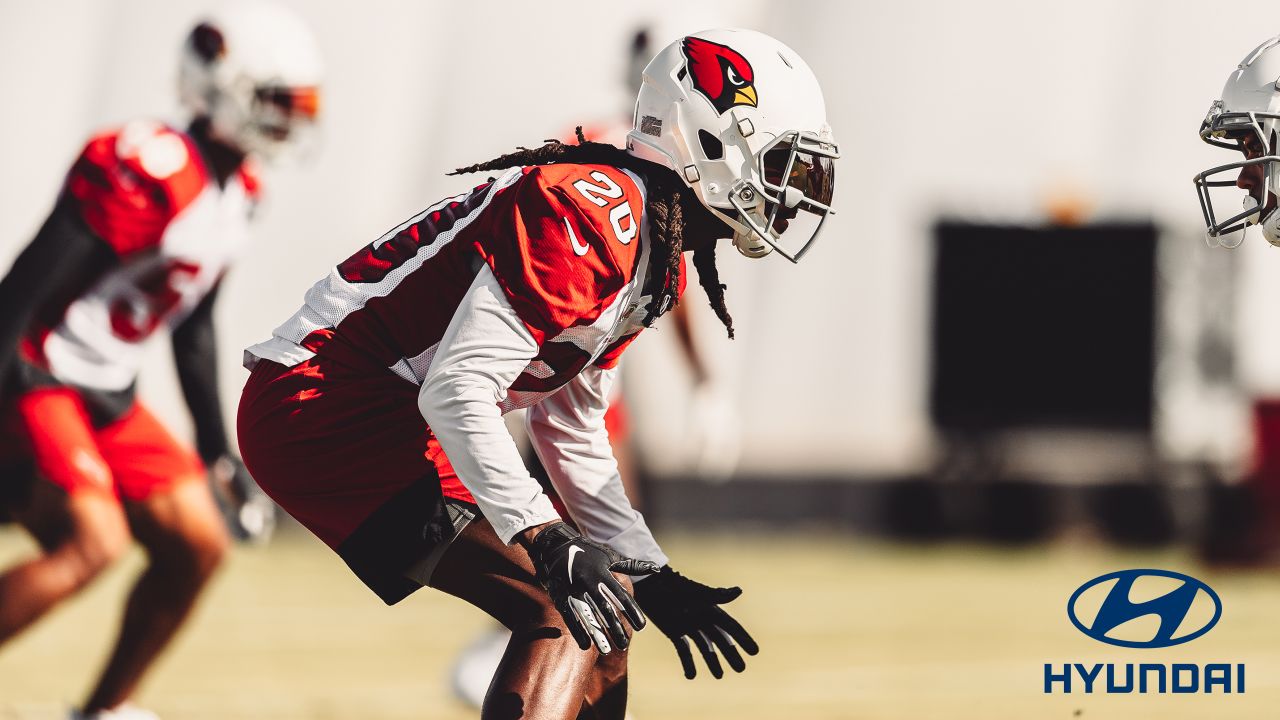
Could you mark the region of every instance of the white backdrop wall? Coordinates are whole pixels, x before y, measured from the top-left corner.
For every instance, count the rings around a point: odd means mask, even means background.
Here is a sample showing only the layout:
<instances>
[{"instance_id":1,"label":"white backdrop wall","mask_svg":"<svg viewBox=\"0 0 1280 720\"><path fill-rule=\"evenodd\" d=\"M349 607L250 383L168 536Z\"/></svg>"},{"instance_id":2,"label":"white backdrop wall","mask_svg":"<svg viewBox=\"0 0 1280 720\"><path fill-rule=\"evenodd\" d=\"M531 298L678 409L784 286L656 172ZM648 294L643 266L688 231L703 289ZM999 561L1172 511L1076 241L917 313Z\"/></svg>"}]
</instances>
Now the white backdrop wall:
<instances>
[{"instance_id":1,"label":"white backdrop wall","mask_svg":"<svg viewBox=\"0 0 1280 720\"><path fill-rule=\"evenodd\" d=\"M741 447L741 465L781 476L833 471L861 475L909 472L928 461L932 438L927 418L928 228L939 212L1034 220L1048 197L1066 191L1089 198L1099 216L1154 217L1167 227L1190 228L1200 221L1190 176L1227 158L1197 141L1197 125L1235 62L1280 26L1249 28L1244 18L1269 16L1270 2L1241 2L1228 13L1206 13L1203 2L1044 3L1015 0L856 2L586 4L579 2L410 3L384 0L360 3L291 2L318 34L329 70L324 99L324 143L311 163L274 169L253 255L232 273L218 309L225 405L231 418L241 382L238 349L263 337L298 306L303 291L338 260L429 203L474 181L443 176L445 170L563 133L575 123L615 116L628 103L620 79L629 35L640 22L654 22L661 39L710 25L748 26L774 34L807 58L826 88L831 123L842 143L837 210L818 246L798 267L774 257L753 263L725 252L720 260L739 332L730 344L694 288L690 293L701 346L716 366L720 414L690 415L687 374L674 358L670 330L651 333L629 358L628 387L640 439L656 469L675 472L693 461L699 447ZM139 116L181 119L173 94L177 48L203 4L158 0L2 0L0 15L0 264L7 265L46 215L68 164L92 130ZM1255 242L1246 261L1245 364L1256 387L1280 390L1280 345L1264 332L1280 259ZM162 341L152 348L142 386L146 400L183 433L189 428Z\"/></svg>"}]
</instances>

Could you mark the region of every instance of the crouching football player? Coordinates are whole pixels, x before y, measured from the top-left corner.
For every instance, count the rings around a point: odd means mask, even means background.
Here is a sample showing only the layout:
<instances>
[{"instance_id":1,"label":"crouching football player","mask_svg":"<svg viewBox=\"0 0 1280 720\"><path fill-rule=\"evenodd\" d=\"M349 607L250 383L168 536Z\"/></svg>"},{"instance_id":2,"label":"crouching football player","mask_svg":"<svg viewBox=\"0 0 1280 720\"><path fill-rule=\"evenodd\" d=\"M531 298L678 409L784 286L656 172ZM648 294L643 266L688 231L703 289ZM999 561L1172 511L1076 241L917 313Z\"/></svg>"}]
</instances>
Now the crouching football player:
<instances>
[{"instance_id":1,"label":"crouching football player","mask_svg":"<svg viewBox=\"0 0 1280 720\"><path fill-rule=\"evenodd\" d=\"M646 68L627 151L600 143L549 144L464 168L458 172L503 171L497 178L427 208L336 266L307 292L304 305L266 341L248 349L253 369L241 399L237 429L245 462L270 496L332 548L389 605L427 584L486 611L513 632L482 709L485 718L623 718L626 700L627 646L649 617L674 643L688 677L695 676L694 647L714 676L722 675L721 659L738 672L758 649L749 634L721 608L741 591L708 587L678 575L625 495L603 421L619 356L633 339L678 302L685 279L684 252L692 252L701 284L732 337L732 325L715 265L716 240L727 237L748 257L776 252L796 260L810 245L831 205L834 148L817 79L796 53L770 37L747 31L709 31L684 38L661 52ZM515 408L528 408L529 435L570 517L562 519L526 469L500 416Z\"/></svg>"}]
</instances>

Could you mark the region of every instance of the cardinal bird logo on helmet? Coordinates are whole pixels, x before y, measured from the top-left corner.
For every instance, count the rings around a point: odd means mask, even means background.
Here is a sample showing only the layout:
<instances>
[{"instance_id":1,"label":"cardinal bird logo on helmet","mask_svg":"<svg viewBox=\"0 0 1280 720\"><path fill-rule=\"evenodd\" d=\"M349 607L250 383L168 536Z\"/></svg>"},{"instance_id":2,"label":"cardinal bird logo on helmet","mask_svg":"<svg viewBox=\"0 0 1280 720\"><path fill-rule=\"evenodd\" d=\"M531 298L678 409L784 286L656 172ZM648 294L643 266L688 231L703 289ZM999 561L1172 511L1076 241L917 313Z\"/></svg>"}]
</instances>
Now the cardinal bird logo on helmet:
<instances>
[{"instance_id":1,"label":"cardinal bird logo on helmet","mask_svg":"<svg viewBox=\"0 0 1280 720\"><path fill-rule=\"evenodd\" d=\"M707 98L718 113L722 114L732 107L742 105L757 107L757 97L752 66L742 55L730 47L695 37L686 37L682 43L683 52L687 60L687 68L693 87Z\"/></svg>"}]
</instances>

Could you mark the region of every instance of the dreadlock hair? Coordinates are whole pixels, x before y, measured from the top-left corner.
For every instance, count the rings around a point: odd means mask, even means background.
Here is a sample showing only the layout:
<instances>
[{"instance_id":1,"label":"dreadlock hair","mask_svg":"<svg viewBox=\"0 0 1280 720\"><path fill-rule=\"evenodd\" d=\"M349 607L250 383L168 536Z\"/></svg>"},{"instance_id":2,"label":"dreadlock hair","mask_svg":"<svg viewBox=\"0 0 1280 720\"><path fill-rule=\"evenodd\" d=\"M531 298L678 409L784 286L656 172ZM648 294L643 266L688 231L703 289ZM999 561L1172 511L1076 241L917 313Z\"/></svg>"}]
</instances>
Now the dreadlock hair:
<instances>
[{"instance_id":1,"label":"dreadlock hair","mask_svg":"<svg viewBox=\"0 0 1280 720\"><path fill-rule=\"evenodd\" d=\"M696 212L702 209L692 207L700 204L673 172L652 172L659 166L637 158L616 146L587 140L580 125L576 130L577 144L568 144L551 138L538 148L521 148L488 161L456 169L450 175L556 163L603 164L635 171L646 176L649 191L644 211L650 222L654 247L650 254L651 271L664 273L664 285L653 300L653 317L660 315L678 304L681 260L686 209ZM693 260L700 284L707 296L711 307L724 326L730 339L734 337L733 321L725 302L725 285L720 282L715 262L715 243L709 243L703 248L694 251Z\"/></svg>"}]
</instances>

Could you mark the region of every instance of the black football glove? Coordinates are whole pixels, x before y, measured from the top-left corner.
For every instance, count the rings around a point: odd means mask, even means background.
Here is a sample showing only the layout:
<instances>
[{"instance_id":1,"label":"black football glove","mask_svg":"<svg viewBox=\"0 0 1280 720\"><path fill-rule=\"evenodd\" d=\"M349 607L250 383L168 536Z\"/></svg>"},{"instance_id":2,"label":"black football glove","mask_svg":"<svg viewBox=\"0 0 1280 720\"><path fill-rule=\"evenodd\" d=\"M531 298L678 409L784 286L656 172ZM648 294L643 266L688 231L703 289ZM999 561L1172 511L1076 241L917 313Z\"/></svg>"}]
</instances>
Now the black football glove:
<instances>
[{"instance_id":1,"label":"black football glove","mask_svg":"<svg viewBox=\"0 0 1280 720\"><path fill-rule=\"evenodd\" d=\"M717 648L734 671L741 672L746 668L738 647L750 655L758 654L758 645L739 623L719 606L732 601L742 594L741 588L712 588L686 578L665 565L660 572L635 583L635 599L658 628L671 639L682 663L686 679L693 679L697 673L687 639L691 639L700 652L709 670L716 679L723 677L724 672L716 653Z\"/></svg>"},{"instance_id":2,"label":"black football glove","mask_svg":"<svg viewBox=\"0 0 1280 720\"><path fill-rule=\"evenodd\" d=\"M263 543L270 539L276 524L276 505L257 485L240 459L231 455L223 455L209 466L209 484L230 533L236 540L244 542Z\"/></svg>"},{"instance_id":3,"label":"black football glove","mask_svg":"<svg viewBox=\"0 0 1280 720\"><path fill-rule=\"evenodd\" d=\"M589 540L565 523L557 523L541 531L530 545L529 552L540 582L547 590L580 649L587 650L594 643L600 653L607 654L615 647L625 650L629 642L617 611L622 610L635 632L641 630L647 621L632 597L614 577L613 572L631 575L644 575L658 572L658 566L651 562L626 558L605 545Z\"/></svg>"}]
</instances>

